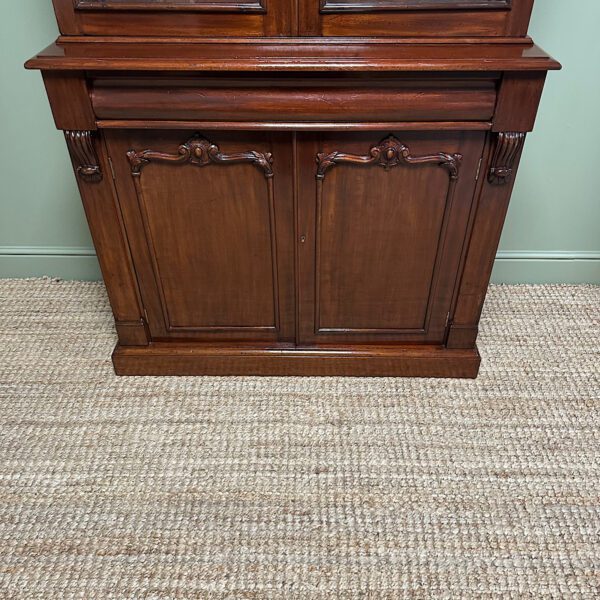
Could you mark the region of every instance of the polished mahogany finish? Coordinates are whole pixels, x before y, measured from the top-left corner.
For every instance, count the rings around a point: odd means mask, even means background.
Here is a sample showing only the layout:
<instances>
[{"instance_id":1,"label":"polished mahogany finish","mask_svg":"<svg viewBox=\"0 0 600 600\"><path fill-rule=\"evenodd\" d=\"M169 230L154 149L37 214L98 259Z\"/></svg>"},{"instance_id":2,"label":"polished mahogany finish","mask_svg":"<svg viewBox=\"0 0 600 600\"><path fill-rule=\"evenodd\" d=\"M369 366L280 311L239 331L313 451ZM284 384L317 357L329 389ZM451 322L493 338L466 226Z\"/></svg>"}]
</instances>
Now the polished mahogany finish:
<instances>
[{"instance_id":1,"label":"polished mahogany finish","mask_svg":"<svg viewBox=\"0 0 600 600\"><path fill-rule=\"evenodd\" d=\"M251 374L476 377L480 362L476 341L479 318L526 134L532 130L547 71L561 67L526 36L533 0L53 0L62 37L26 64L42 71L56 126L63 130L110 299L119 340L112 359L118 374Z\"/></svg>"},{"instance_id":2,"label":"polished mahogany finish","mask_svg":"<svg viewBox=\"0 0 600 600\"><path fill-rule=\"evenodd\" d=\"M104 36L108 35L165 36L189 35L200 36L357 36L427 36L478 37L525 36L534 0L296 0L292 1L272 0L53 0L61 34L69 35Z\"/></svg>"},{"instance_id":3,"label":"polished mahogany finish","mask_svg":"<svg viewBox=\"0 0 600 600\"><path fill-rule=\"evenodd\" d=\"M484 132L396 132L381 139L383 132L302 134L300 162L304 168L300 175L299 231L307 232L307 242L299 247L299 341L306 344L329 343L443 343L461 246L465 234L475 183L475 173L483 148ZM308 158L317 155L316 173Z\"/></svg>"},{"instance_id":4,"label":"polished mahogany finish","mask_svg":"<svg viewBox=\"0 0 600 600\"><path fill-rule=\"evenodd\" d=\"M218 71L223 75L250 71L332 73L342 75L350 71L370 74L381 71L416 74L443 72L532 72L558 69L560 65L530 40L506 40L494 43L482 39L463 41L420 39L403 40L334 38L330 39L298 38L279 40L261 38L254 41L221 38L212 40L182 38L176 41L152 38L144 41L137 38L76 39L61 38L28 62L28 67L42 70L110 72L114 71L171 73L180 72L191 74L207 71Z\"/></svg>"}]
</instances>

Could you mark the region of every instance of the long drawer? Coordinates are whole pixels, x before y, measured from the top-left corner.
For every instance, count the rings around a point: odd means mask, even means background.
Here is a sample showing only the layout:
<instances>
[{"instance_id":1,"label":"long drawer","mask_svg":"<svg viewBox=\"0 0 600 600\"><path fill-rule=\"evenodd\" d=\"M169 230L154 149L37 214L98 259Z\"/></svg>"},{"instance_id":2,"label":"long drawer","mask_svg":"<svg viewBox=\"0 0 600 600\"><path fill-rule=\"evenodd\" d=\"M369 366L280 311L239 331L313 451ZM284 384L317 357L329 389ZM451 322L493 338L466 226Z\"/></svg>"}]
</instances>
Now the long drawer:
<instances>
[{"instance_id":1,"label":"long drawer","mask_svg":"<svg viewBox=\"0 0 600 600\"><path fill-rule=\"evenodd\" d=\"M91 88L91 95L94 112L99 119L129 119L212 120L243 121L253 120L300 121L415 121L490 120L493 114L496 98L496 83L492 75L454 79L441 77L423 78L406 77L342 78L307 77L301 78L250 78L228 79L220 77L192 78L133 78L113 77L94 79Z\"/></svg>"}]
</instances>

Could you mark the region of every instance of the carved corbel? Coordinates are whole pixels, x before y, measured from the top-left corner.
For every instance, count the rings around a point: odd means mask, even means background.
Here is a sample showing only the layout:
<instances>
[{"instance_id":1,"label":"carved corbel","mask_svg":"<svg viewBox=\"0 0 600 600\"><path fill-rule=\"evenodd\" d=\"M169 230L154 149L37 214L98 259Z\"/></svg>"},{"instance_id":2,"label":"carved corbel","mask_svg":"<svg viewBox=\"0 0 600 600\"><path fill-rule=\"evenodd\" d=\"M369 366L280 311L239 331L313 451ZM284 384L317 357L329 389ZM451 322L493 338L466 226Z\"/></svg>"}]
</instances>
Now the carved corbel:
<instances>
[{"instance_id":1,"label":"carved corbel","mask_svg":"<svg viewBox=\"0 0 600 600\"><path fill-rule=\"evenodd\" d=\"M70 152L76 166L76 174L83 180L87 182L97 182L101 181L103 177L98 158L93 145L91 131L76 131L68 130L64 132L66 141Z\"/></svg>"},{"instance_id":2,"label":"carved corbel","mask_svg":"<svg viewBox=\"0 0 600 600\"><path fill-rule=\"evenodd\" d=\"M491 184L498 185L503 185L509 182L512 176L514 164L523 146L526 134L521 132L500 132L498 136L490 170L488 175L488 179Z\"/></svg>"}]
</instances>

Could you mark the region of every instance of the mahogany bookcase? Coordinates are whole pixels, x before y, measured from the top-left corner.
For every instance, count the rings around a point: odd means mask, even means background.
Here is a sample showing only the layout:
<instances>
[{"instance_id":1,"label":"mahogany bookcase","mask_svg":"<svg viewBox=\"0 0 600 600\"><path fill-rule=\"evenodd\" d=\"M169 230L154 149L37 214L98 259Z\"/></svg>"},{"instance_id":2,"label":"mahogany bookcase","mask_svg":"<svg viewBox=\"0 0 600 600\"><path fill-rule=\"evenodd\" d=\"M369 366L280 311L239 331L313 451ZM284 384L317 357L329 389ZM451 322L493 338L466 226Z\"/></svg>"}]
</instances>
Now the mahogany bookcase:
<instances>
[{"instance_id":1,"label":"mahogany bookcase","mask_svg":"<svg viewBox=\"0 0 600 600\"><path fill-rule=\"evenodd\" d=\"M57 127L65 136L114 315L119 342L112 357L117 374L251 374L476 377L480 362L476 344L479 320L525 136L532 129L547 72L561 67L526 36L533 0L53 0L61 35L57 41L28 62L26 67L41 70Z\"/></svg>"}]
</instances>

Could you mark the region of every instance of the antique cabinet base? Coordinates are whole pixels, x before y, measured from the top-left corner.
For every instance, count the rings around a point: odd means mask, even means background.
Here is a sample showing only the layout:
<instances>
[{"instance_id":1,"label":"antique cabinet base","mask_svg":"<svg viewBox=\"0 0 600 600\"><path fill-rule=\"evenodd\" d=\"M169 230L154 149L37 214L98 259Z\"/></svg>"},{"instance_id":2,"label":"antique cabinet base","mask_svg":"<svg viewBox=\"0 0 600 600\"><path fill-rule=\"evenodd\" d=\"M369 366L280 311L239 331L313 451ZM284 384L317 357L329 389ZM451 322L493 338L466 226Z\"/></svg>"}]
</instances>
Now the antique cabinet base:
<instances>
[{"instance_id":1,"label":"antique cabinet base","mask_svg":"<svg viewBox=\"0 0 600 600\"><path fill-rule=\"evenodd\" d=\"M115 319L118 344L112 359L118 375L231 375L477 377L480 361L476 343L480 317L526 134L532 131L547 72L561 67L526 36L533 0L299 0L53 0L62 36L25 65L41 71L57 128L64 132Z\"/></svg>"},{"instance_id":2,"label":"antique cabinet base","mask_svg":"<svg viewBox=\"0 0 600 600\"><path fill-rule=\"evenodd\" d=\"M155 343L148 346L138 347L117 345L112 358L117 375L237 375L336 376L387 376L476 378L481 360L477 348L467 349L451 349L441 346L409 345L397 346L349 346L329 349L317 348L299 348L280 346L209 346L187 343Z\"/></svg>"}]
</instances>

